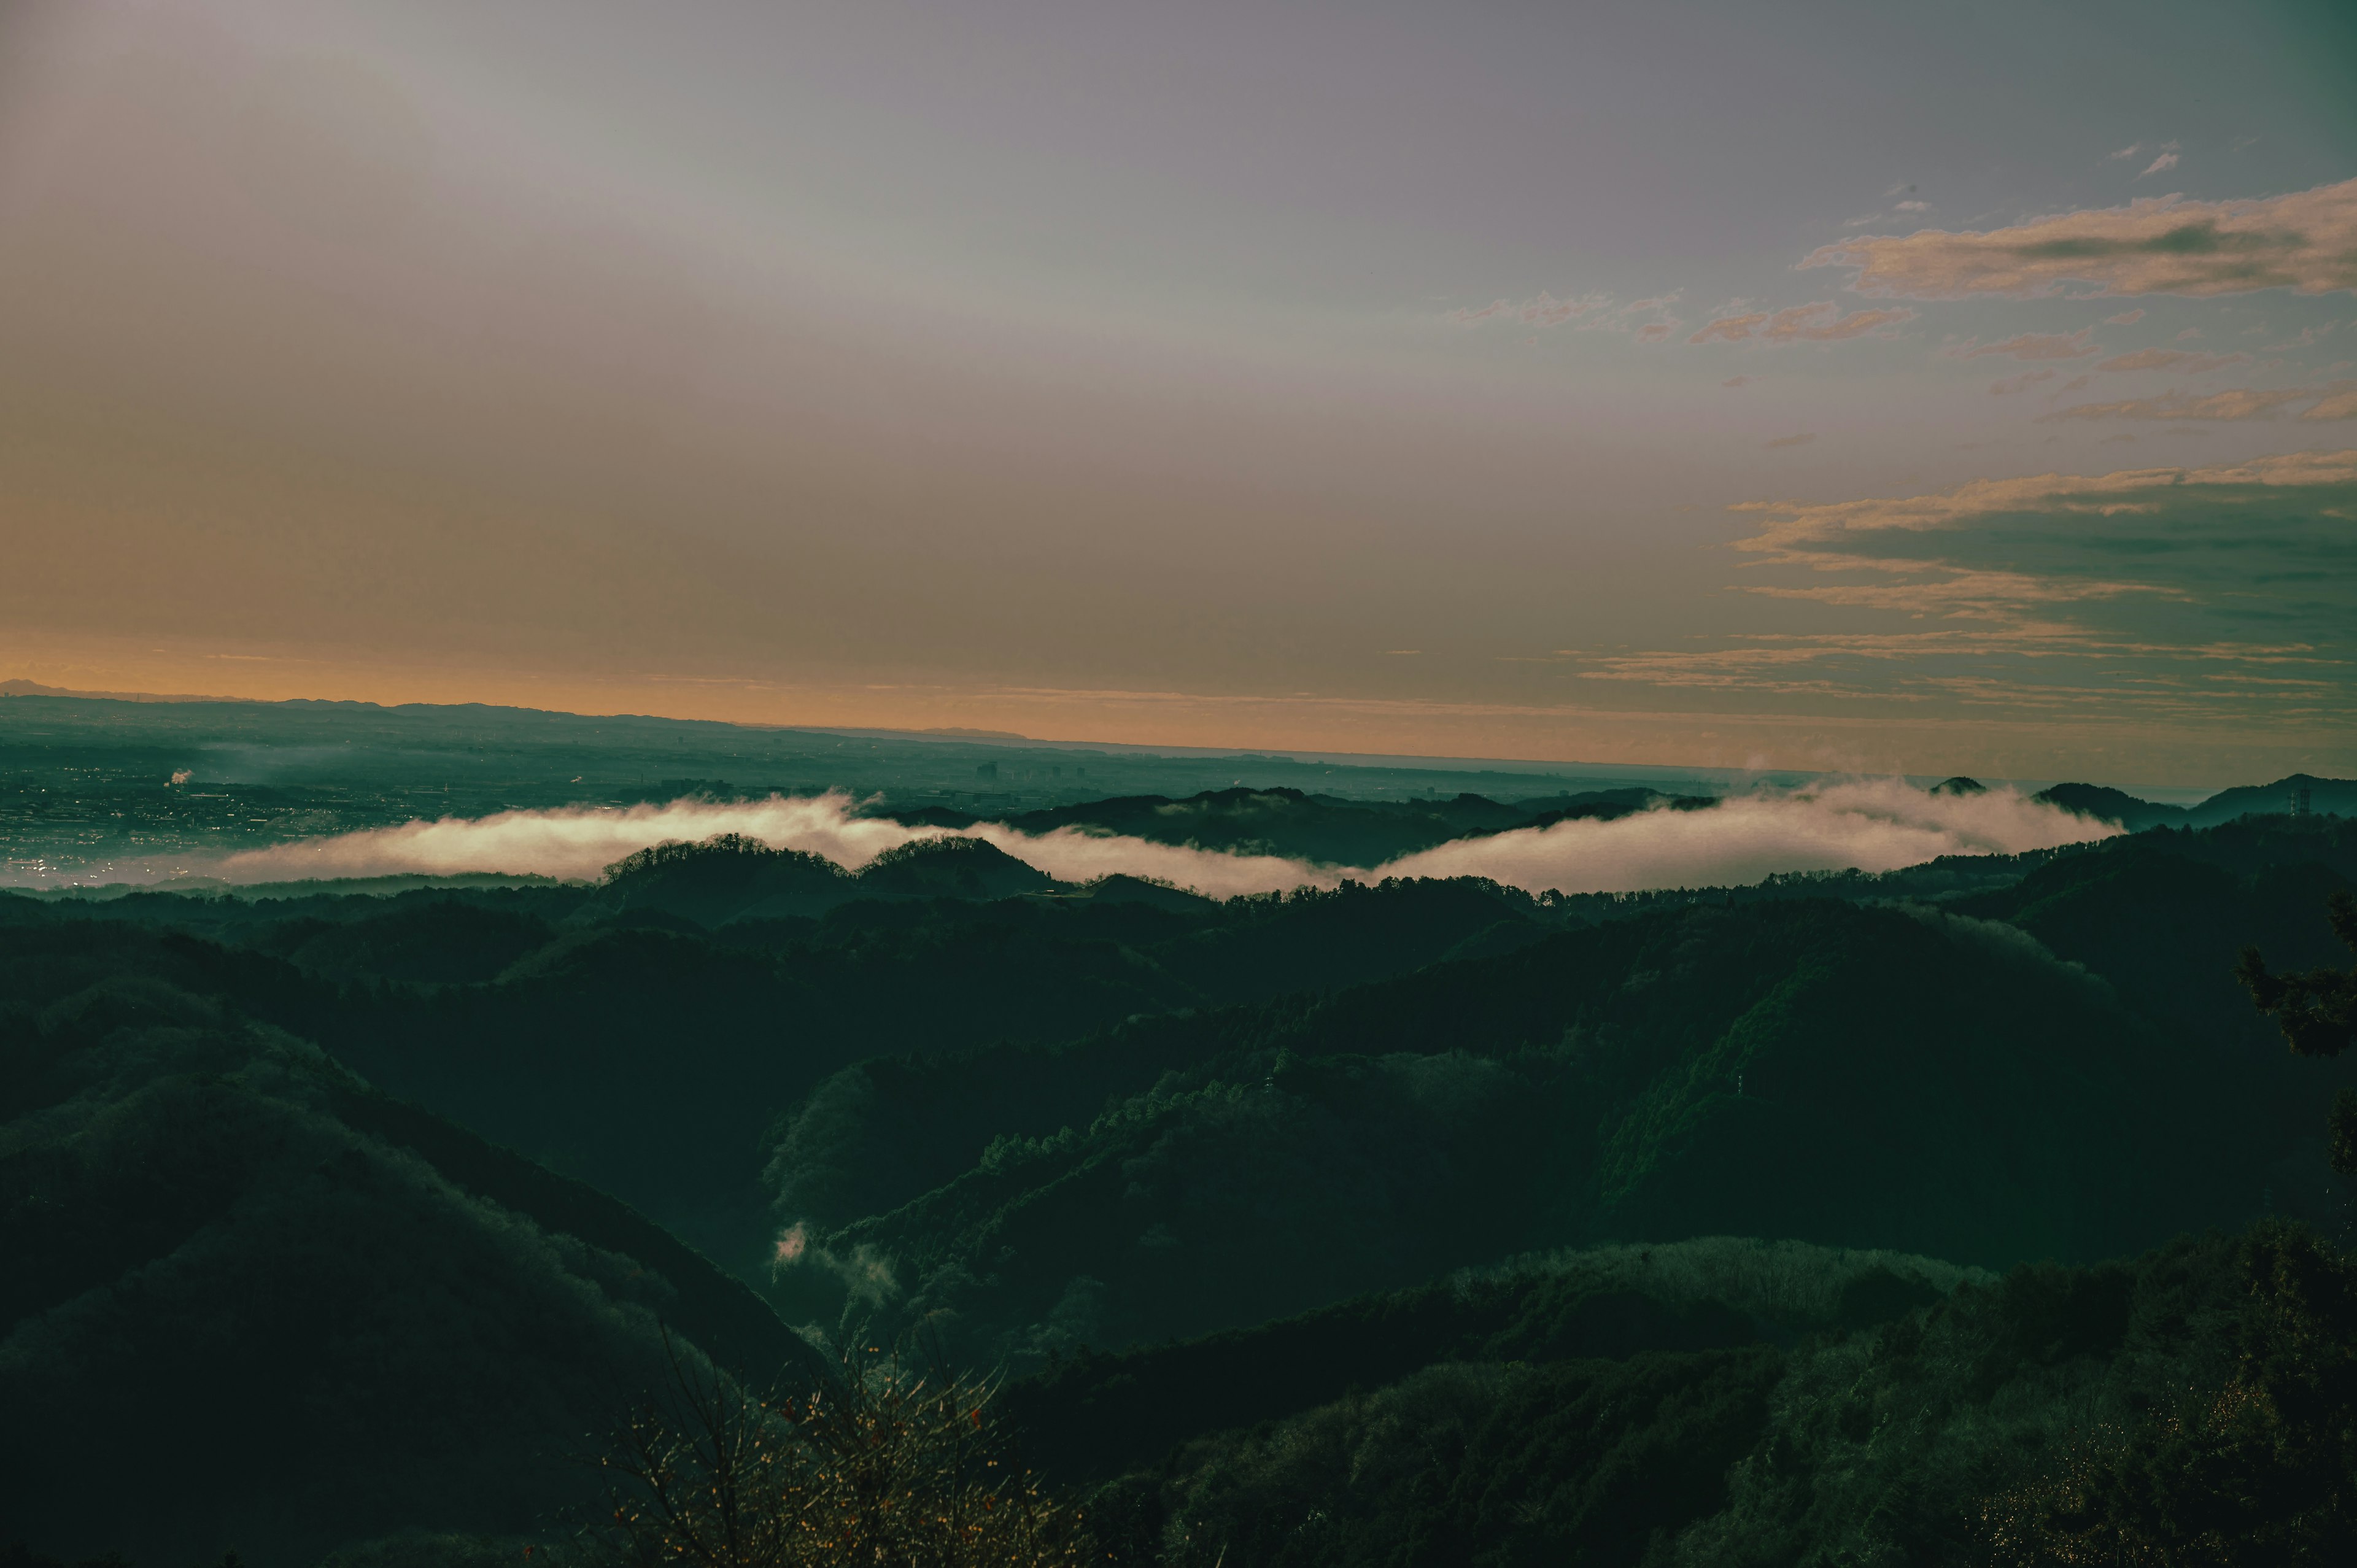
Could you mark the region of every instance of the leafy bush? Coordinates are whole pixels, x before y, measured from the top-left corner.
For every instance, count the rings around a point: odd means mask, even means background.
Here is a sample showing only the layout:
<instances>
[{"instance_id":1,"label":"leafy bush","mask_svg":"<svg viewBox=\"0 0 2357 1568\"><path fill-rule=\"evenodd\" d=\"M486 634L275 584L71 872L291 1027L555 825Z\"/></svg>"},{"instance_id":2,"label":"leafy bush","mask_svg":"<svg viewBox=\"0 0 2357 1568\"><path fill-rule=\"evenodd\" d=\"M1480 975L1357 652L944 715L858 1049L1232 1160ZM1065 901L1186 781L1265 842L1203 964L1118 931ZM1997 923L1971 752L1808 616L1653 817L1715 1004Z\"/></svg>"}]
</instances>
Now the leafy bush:
<instances>
[{"instance_id":1,"label":"leafy bush","mask_svg":"<svg viewBox=\"0 0 2357 1568\"><path fill-rule=\"evenodd\" d=\"M833 1386L813 1391L759 1397L741 1382L675 1359L666 1391L635 1409L602 1460L612 1487L609 1523L590 1536L589 1562L622 1565L690 1564L696 1568L781 1568L892 1564L913 1568L1043 1568L1081 1563L1095 1554L1078 1513L1013 1459L991 1413L991 1385L966 1377L922 1378L896 1360L846 1358Z\"/></svg>"}]
</instances>

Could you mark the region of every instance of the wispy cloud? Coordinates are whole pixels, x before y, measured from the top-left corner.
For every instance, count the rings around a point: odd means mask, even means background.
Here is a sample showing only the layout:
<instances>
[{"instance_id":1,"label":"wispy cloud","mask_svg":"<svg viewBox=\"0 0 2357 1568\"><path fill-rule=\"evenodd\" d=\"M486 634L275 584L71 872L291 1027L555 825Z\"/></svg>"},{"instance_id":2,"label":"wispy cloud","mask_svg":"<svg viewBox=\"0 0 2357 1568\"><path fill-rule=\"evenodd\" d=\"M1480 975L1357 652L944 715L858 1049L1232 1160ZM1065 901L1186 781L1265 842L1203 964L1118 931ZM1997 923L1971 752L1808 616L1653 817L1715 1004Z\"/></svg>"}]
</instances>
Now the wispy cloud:
<instances>
[{"instance_id":1,"label":"wispy cloud","mask_svg":"<svg viewBox=\"0 0 2357 1568\"><path fill-rule=\"evenodd\" d=\"M2016 376L1992 383L1987 390L1991 395L2008 395L2024 392L2032 386L2052 379L2057 373L2051 370L2037 370L2023 372Z\"/></svg>"},{"instance_id":2,"label":"wispy cloud","mask_svg":"<svg viewBox=\"0 0 2357 1568\"><path fill-rule=\"evenodd\" d=\"M1585 295L1570 300L1557 299L1544 291L1534 300L1526 303L1519 311L1519 318L1523 324L1544 327L1559 326L1609 304L1609 296L1598 294Z\"/></svg>"},{"instance_id":3,"label":"wispy cloud","mask_svg":"<svg viewBox=\"0 0 2357 1568\"><path fill-rule=\"evenodd\" d=\"M2266 345L2261 351L2269 352L2293 351L2316 346L2338 326L2336 321L2304 328L2293 337L2281 342Z\"/></svg>"},{"instance_id":4,"label":"wispy cloud","mask_svg":"<svg viewBox=\"0 0 2357 1568\"><path fill-rule=\"evenodd\" d=\"M2141 320L2147 313L2140 307L2136 307L2104 318L2104 323L2108 325L2126 326L2134 324Z\"/></svg>"},{"instance_id":5,"label":"wispy cloud","mask_svg":"<svg viewBox=\"0 0 2357 1568\"><path fill-rule=\"evenodd\" d=\"M2212 295L2284 287L2309 294L2357 289L2357 178L2301 192L2252 200L2203 202L2167 197L2051 216L1996 231L1955 232L1932 229L1903 236L1859 236L1820 247L1802 265L1855 268L1854 286L1868 295L1945 300L1980 295L2033 296L2055 294L2067 283L2092 284L2111 294Z\"/></svg>"},{"instance_id":6,"label":"wispy cloud","mask_svg":"<svg viewBox=\"0 0 2357 1568\"><path fill-rule=\"evenodd\" d=\"M1391 875L1485 876L1529 890L1600 891L1753 883L1781 869L1892 869L1949 854L1998 854L2112 835L2110 829L2058 813L2007 789L1974 796L1935 796L1895 779L1852 779L1792 792L1765 791L1736 797L1706 811L1643 812L1608 822L1575 821L1444 844L1383 867Z\"/></svg>"},{"instance_id":7,"label":"wispy cloud","mask_svg":"<svg viewBox=\"0 0 2357 1568\"><path fill-rule=\"evenodd\" d=\"M2099 362L2093 369L2099 371L2116 372L2171 370L2200 373L2247 361L2248 356L2243 353L2210 354L2154 348L2119 356Z\"/></svg>"},{"instance_id":8,"label":"wispy cloud","mask_svg":"<svg viewBox=\"0 0 2357 1568\"><path fill-rule=\"evenodd\" d=\"M1207 852L1138 839L1092 835L1063 829L1034 836L995 823L978 823L955 834L858 815L847 794L722 803L688 800L622 810L511 811L479 819L444 819L288 843L226 857L211 869L224 879L239 883L390 874L450 875L484 869L583 880L637 850L667 842L696 842L725 832L743 833L770 844L815 854L854 870L899 844L947 835L979 838L1061 881L1082 882L1115 873L1160 877L1219 897L1339 881L1339 876L1282 857Z\"/></svg>"},{"instance_id":9,"label":"wispy cloud","mask_svg":"<svg viewBox=\"0 0 2357 1568\"><path fill-rule=\"evenodd\" d=\"M1844 314L1837 303L1828 300L1776 310L1749 312L1711 320L1685 340L1695 345L1717 341L1775 344L1845 341L1915 319L1918 314L1910 309L1876 308Z\"/></svg>"},{"instance_id":10,"label":"wispy cloud","mask_svg":"<svg viewBox=\"0 0 2357 1568\"><path fill-rule=\"evenodd\" d=\"M1856 698L2006 713L2009 723L2040 715L2159 724L2219 724L2305 733L2357 724L2357 451L2288 454L2236 465L1980 480L1933 494L1835 503L1757 502L1736 509L1757 526L1737 544L1756 577L1732 585L1759 597L1818 607L1833 624L1814 630L1717 634L1682 648L1564 651L1587 680L1825 699ZM2246 693L2256 681L2287 682L2264 716L2251 714Z\"/></svg>"},{"instance_id":11,"label":"wispy cloud","mask_svg":"<svg viewBox=\"0 0 2357 1568\"><path fill-rule=\"evenodd\" d=\"M2310 404L2297 416L2304 422L2324 422L2357 418L2357 382L2338 382L2320 387L2240 388L2199 396L2173 392L2155 397L2075 404L2041 416L2049 420L2088 420L2118 419L2236 422L2276 418L2301 403Z\"/></svg>"},{"instance_id":12,"label":"wispy cloud","mask_svg":"<svg viewBox=\"0 0 2357 1568\"><path fill-rule=\"evenodd\" d=\"M1802 433L1791 435L1770 439L1763 444L1765 448L1771 449L1792 447L1809 444L1816 438L1814 433Z\"/></svg>"},{"instance_id":13,"label":"wispy cloud","mask_svg":"<svg viewBox=\"0 0 2357 1568\"><path fill-rule=\"evenodd\" d=\"M1949 351L1953 357L1965 358L2002 355L2026 360L2061 360L2093 355L2102 350L2092 340L2092 328L2083 328L2071 334L2021 334L1998 342L1983 345L1967 345Z\"/></svg>"},{"instance_id":14,"label":"wispy cloud","mask_svg":"<svg viewBox=\"0 0 2357 1568\"><path fill-rule=\"evenodd\" d=\"M2174 151L2166 151L2157 156L2136 177L2141 178L2175 168L2179 161L2179 155Z\"/></svg>"}]
</instances>

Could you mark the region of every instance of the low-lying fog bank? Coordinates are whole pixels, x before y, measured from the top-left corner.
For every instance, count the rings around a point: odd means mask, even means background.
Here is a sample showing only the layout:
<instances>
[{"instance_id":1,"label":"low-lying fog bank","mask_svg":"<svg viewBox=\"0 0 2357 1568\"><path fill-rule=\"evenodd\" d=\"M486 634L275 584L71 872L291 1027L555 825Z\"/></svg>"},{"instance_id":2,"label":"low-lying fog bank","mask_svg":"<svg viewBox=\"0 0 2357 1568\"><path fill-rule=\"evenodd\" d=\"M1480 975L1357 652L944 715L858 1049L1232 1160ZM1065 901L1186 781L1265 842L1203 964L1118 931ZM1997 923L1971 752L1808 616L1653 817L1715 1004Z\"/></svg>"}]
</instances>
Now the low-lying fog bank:
<instances>
[{"instance_id":1,"label":"low-lying fog bank","mask_svg":"<svg viewBox=\"0 0 2357 1568\"><path fill-rule=\"evenodd\" d=\"M860 816L848 794L724 802L691 799L620 810L565 809L406 823L237 854L200 867L208 875L240 885L330 877L500 873L587 880L629 854L656 844L733 833L823 856L851 870L907 842L951 835L977 838L1061 881L1082 882L1114 873L1161 879L1218 897L1394 876L1481 876L1532 892L1621 892L1669 886L1742 885L1776 873L1853 869L1878 873L1953 854L2006 854L2113 836L2122 830L2004 789L1965 794L1938 793L1889 779L1853 779L1789 791L1756 790L1700 810L1652 809L1610 820L1580 819L1461 839L1370 867L1320 865L1296 858L1200 849L1071 827L1034 834L989 822L954 830Z\"/></svg>"}]
</instances>

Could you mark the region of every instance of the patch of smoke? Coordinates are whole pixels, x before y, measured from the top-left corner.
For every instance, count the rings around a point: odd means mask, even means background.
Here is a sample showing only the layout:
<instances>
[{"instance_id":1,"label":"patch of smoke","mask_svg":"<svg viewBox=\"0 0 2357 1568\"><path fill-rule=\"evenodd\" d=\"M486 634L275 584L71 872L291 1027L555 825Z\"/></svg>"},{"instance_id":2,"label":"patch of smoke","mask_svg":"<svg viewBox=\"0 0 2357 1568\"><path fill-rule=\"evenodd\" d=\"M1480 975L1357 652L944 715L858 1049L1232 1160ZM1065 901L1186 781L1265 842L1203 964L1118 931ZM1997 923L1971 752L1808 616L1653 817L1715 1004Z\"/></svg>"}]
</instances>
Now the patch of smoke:
<instances>
[{"instance_id":1,"label":"patch of smoke","mask_svg":"<svg viewBox=\"0 0 2357 1568\"><path fill-rule=\"evenodd\" d=\"M627 854L655 844L736 833L823 856L855 871L899 843L955 834L981 839L1061 881L1078 884L1115 873L1162 879L1218 898L1389 876L1481 876L1528 891L1600 892L1748 884L1777 872L1893 869L1951 854L2010 854L2111 835L2119 831L2000 789L1968 796L1935 795L1895 779L1846 779L1792 791L1754 791L1698 811L1652 810L1611 821L1577 820L1452 842L1371 868L1331 867L1278 856L1229 854L1068 827L1036 835L990 822L954 831L858 816L847 794L727 802L690 800L618 810L514 811L482 818L418 822L232 854L212 870L234 882L493 872L587 881Z\"/></svg>"},{"instance_id":2,"label":"patch of smoke","mask_svg":"<svg viewBox=\"0 0 2357 1568\"><path fill-rule=\"evenodd\" d=\"M776 1239L771 1266L772 1278L789 1269L814 1268L834 1276L853 1301L870 1307L881 1307L900 1294L889 1259L866 1243L857 1244L846 1258L810 1240L805 1224L797 1221Z\"/></svg>"}]
</instances>

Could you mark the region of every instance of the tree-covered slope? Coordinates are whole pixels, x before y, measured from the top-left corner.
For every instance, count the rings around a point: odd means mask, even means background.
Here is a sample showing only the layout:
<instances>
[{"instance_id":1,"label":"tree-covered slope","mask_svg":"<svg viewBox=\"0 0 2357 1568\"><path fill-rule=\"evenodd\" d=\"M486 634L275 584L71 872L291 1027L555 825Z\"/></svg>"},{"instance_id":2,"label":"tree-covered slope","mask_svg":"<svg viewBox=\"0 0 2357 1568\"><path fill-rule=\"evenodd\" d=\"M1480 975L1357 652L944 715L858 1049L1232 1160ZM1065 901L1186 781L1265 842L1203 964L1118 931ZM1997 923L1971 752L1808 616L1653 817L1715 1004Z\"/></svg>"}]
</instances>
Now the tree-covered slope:
<instances>
[{"instance_id":1,"label":"tree-covered slope","mask_svg":"<svg viewBox=\"0 0 2357 1568\"><path fill-rule=\"evenodd\" d=\"M747 1288L630 1209L414 1108L386 1100L312 1047L148 973L92 974L92 956L17 950L0 969L0 1520L32 1544L70 1555L117 1549L146 1561L192 1561L233 1548L258 1568L307 1562L340 1541L414 1526L507 1531L555 1526L560 1513L595 1501L582 1445L663 1368L658 1324L672 1324L683 1350L806 1383L825 1375L813 1355Z\"/></svg>"},{"instance_id":2,"label":"tree-covered slope","mask_svg":"<svg viewBox=\"0 0 2357 1568\"><path fill-rule=\"evenodd\" d=\"M724 844L658 854L559 905L539 888L290 902L144 897L89 906L0 899L0 947L75 953L161 975L317 1041L370 1080L630 1201L745 1273L759 1271L774 1234L759 1182L770 1124L829 1072L866 1057L1081 1038L1130 1016L1345 986L1415 970L1470 944L1502 950L1543 933L1533 900L1486 884L1420 882L1221 903L1136 897L860 897L813 918L745 918L708 931L681 913L759 908L770 875L807 875L798 858ZM920 891L942 877L997 875L1005 858L978 843L970 854L905 855L883 869Z\"/></svg>"},{"instance_id":3,"label":"tree-covered slope","mask_svg":"<svg viewBox=\"0 0 2357 1568\"><path fill-rule=\"evenodd\" d=\"M2241 1236L2185 1238L2137 1259L2078 1268L2025 1264L1998 1280L1964 1280L1932 1302L1890 1298L1855 1325L1799 1338L1694 1347L1550 1345L1537 1336L1459 1339L1421 1370L1390 1379L1380 1344L1361 1340L1361 1364L1378 1374L1321 1406L1191 1436L1094 1490L1090 1499L1112 1562L1167 1568L1577 1564L1628 1568L1844 1568L1855 1564L2202 1563L2300 1568L2341 1563L2357 1523L2357 1265L2300 1230L2269 1223ZM1087 1428L1092 1400L1125 1408L1159 1399L1199 1412L1228 1394L1240 1412L1286 1369L1255 1363L1251 1336L1073 1368L1013 1391L1017 1406ZM1164 1361L1186 1364L1211 1387L1156 1387ZM1328 1316L1340 1332L1400 1303L1363 1303ZM1856 1265L1827 1258L1823 1272L1836 1282Z\"/></svg>"},{"instance_id":4,"label":"tree-covered slope","mask_svg":"<svg viewBox=\"0 0 2357 1568\"><path fill-rule=\"evenodd\" d=\"M1086 1349L1006 1387L1001 1412L1022 1427L1031 1459L1066 1480L1093 1482L1157 1462L1177 1444L1227 1429L1250 1427L1391 1383L1435 1363L1624 1359L1644 1352L1792 1343L1807 1334L1867 1327L1944 1299L1962 1282L1996 1276L1918 1257L1727 1238L1545 1254L1207 1337L1105 1354Z\"/></svg>"},{"instance_id":5,"label":"tree-covered slope","mask_svg":"<svg viewBox=\"0 0 2357 1568\"><path fill-rule=\"evenodd\" d=\"M1921 1252L1997 1267L2032 1258L2094 1259L2233 1212L2224 1176L2238 1154L2204 1139L2222 1086L2188 1040L2147 1027L2102 983L2007 927L1941 915L1817 902L1684 911L1564 934L1501 958L1449 964L1329 997L1144 1021L1058 1051L1010 1050L861 1069L828 1083L786 1127L771 1172L784 1221L805 1221L795 1306L958 1327L984 1358L1147 1341L1255 1321L1534 1247L1742 1233Z\"/></svg>"}]
</instances>

